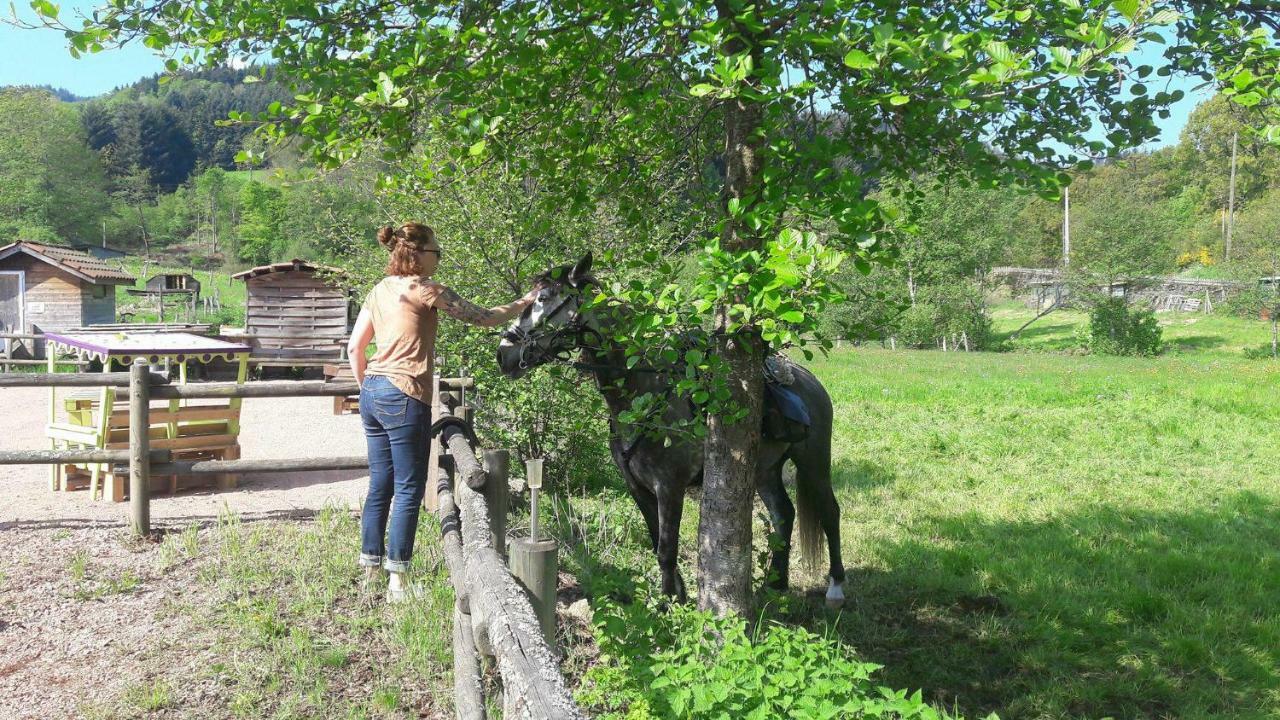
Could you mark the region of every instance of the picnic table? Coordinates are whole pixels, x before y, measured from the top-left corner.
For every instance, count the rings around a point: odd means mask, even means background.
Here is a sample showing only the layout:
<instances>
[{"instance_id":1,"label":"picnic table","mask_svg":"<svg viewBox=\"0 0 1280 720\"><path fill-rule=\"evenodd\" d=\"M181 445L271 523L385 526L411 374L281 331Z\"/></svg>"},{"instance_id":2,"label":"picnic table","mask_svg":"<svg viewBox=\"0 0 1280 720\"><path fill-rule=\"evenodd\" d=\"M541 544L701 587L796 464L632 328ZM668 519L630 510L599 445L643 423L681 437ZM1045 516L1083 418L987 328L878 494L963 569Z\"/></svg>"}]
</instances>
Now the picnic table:
<instances>
[{"instance_id":1,"label":"picnic table","mask_svg":"<svg viewBox=\"0 0 1280 720\"><path fill-rule=\"evenodd\" d=\"M188 332L145 332L112 330L45 333L49 372L55 372L55 359L61 355L73 355L82 360L99 360L107 371L126 368L138 357L152 364L177 365L179 383L186 384L189 363L205 364L216 360L236 363L236 382L245 382L250 347ZM150 405L148 427L151 449L171 450L175 459L239 459L240 448L238 441L241 398L216 403L178 400L159 401ZM47 433L53 450L61 448L88 448L107 449L128 447L129 413L127 401L116 409L116 388L104 387L68 393L59 405L58 388L50 387ZM127 472L117 473L107 464L52 465L51 490L90 489L90 498L97 498L100 486L104 495L116 502L123 502L128 484ZM153 488L177 492L180 476L153 476ZM224 475L214 477L219 488L235 487L236 476Z\"/></svg>"}]
</instances>

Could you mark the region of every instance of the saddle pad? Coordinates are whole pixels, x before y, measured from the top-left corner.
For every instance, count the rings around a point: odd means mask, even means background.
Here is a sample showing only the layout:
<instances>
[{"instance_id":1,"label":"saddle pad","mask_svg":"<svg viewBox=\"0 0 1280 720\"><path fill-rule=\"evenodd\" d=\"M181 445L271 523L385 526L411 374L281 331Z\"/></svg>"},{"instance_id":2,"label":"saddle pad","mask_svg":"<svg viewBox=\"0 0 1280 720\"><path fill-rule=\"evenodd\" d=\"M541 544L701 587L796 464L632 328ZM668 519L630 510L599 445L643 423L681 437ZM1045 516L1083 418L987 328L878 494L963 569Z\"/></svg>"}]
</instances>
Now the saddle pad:
<instances>
[{"instance_id":1,"label":"saddle pad","mask_svg":"<svg viewBox=\"0 0 1280 720\"><path fill-rule=\"evenodd\" d=\"M767 390L766 401L776 405L784 417L791 421L799 423L807 427L811 425L811 419L806 405L801 397L793 390L786 386L771 382L766 382L765 386Z\"/></svg>"}]
</instances>

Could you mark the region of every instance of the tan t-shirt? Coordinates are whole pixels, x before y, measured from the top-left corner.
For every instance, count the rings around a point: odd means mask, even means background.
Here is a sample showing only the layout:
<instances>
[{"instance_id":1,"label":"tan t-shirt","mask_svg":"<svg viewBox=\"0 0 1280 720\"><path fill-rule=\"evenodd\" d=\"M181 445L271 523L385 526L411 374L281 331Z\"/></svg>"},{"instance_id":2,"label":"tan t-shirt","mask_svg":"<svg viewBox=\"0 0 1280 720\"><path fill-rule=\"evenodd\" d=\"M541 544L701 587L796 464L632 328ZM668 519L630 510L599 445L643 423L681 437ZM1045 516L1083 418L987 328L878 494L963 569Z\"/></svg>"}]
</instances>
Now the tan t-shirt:
<instances>
[{"instance_id":1,"label":"tan t-shirt","mask_svg":"<svg viewBox=\"0 0 1280 720\"><path fill-rule=\"evenodd\" d=\"M435 343L438 324L438 312L433 303L444 292L444 286L428 278L413 276L388 276L371 290L362 307L371 314L376 351L368 362L366 374L388 377L395 386L407 395L428 404L432 402L432 383Z\"/></svg>"}]
</instances>

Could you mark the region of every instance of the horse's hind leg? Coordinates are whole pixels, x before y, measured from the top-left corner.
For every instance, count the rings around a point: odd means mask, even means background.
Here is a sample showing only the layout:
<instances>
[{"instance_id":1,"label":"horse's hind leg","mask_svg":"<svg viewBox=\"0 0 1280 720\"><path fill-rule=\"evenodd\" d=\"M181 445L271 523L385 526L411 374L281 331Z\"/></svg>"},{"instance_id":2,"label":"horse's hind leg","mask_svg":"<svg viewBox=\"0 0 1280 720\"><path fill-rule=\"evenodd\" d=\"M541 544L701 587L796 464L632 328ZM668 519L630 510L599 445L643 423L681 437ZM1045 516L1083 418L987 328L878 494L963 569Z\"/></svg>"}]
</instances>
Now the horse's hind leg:
<instances>
[{"instance_id":1,"label":"horse's hind leg","mask_svg":"<svg viewBox=\"0 0 1280 720\"><path fill-rule=\"evenodd\" d=\"M785 457L772 466L762 469L757 480L757 490L770 515L773 531L770 536L771 564L769 576L766 581L769 587L783 592L789 587L789 561L795 515L795 510L783 484L782 469L785 462Z\"/></svg>"},{"instance_id":2,"label":"horse's hind leg","mask_svg":"<svg viewBox=\"0 0 1280 720\"><path fill-rule=\"evenodd\" d=\"M829 584L826 597L828 607L840 607L844 602L843 585L846 575L842 560L840 536L840 510L831 483L830 440L825 443L810 443L806 452L792 458L796 465L798 498L801 514L801 544L810 547L821 541L813 536L813 521L816 520L826 538L829 555Z\"/></svg>"},{"instance_id":3,"label":"horse's hind leg","mask_svg":"<svg viewBox=\"0 0 1280 720\"><path fill-rule=\"evenodd\" d=\"M659 521L657 507L657 499L653 491L637 482L629 472L623 472L629 492L635 501L643 516L650 536L652 549L657 553L659 542Z\"/></svg>"},{"instance_id":4,"label":"horse's hind leg","mask_svg":"<svg viewBox=\"0 0 1280 720\"><path fill-rule=\"evenodd\" d=\"M656 486L658 523L657 555L661 574L662 592L668 596L674 596L681 604L687 600L687 593L678 569L678 555L679 531L682 515L685 488L683 484L657 482Z\"/></svg>"}]
</instances>

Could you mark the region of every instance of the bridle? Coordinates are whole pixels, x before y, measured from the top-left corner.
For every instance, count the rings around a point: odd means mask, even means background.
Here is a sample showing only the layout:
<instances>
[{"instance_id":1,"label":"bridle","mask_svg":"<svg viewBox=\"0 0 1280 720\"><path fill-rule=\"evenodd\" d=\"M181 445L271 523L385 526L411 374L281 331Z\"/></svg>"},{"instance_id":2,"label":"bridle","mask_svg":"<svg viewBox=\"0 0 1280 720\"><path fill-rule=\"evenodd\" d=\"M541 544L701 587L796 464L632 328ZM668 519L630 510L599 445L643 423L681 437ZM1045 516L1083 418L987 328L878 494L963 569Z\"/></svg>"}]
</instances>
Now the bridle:
<instances>
[{"instance_id":1,"label":"bridle","mask_svg":"<svg viewBox=\"0 0 1280 720\"><path fill-rule=\"evenodd\" d=\"M542 341L547 340L547 347L555 348L560 340L567 336L573 336L575 342L568 346L543 355L564 362L572 362L571 352L574 347L583 347L583 340L587 334L599 334L587 326L580 313L561 325L549 325L572 301L581 301L580 293L565 293L562 301L540 319L540 327L527 331L517 323L503 332L501 337L519 348L519 366L523 371L530 367L526 355L530 348L537 348ZM533 361L542 357L531 357Z\"/></svg>"}]
</instances>

